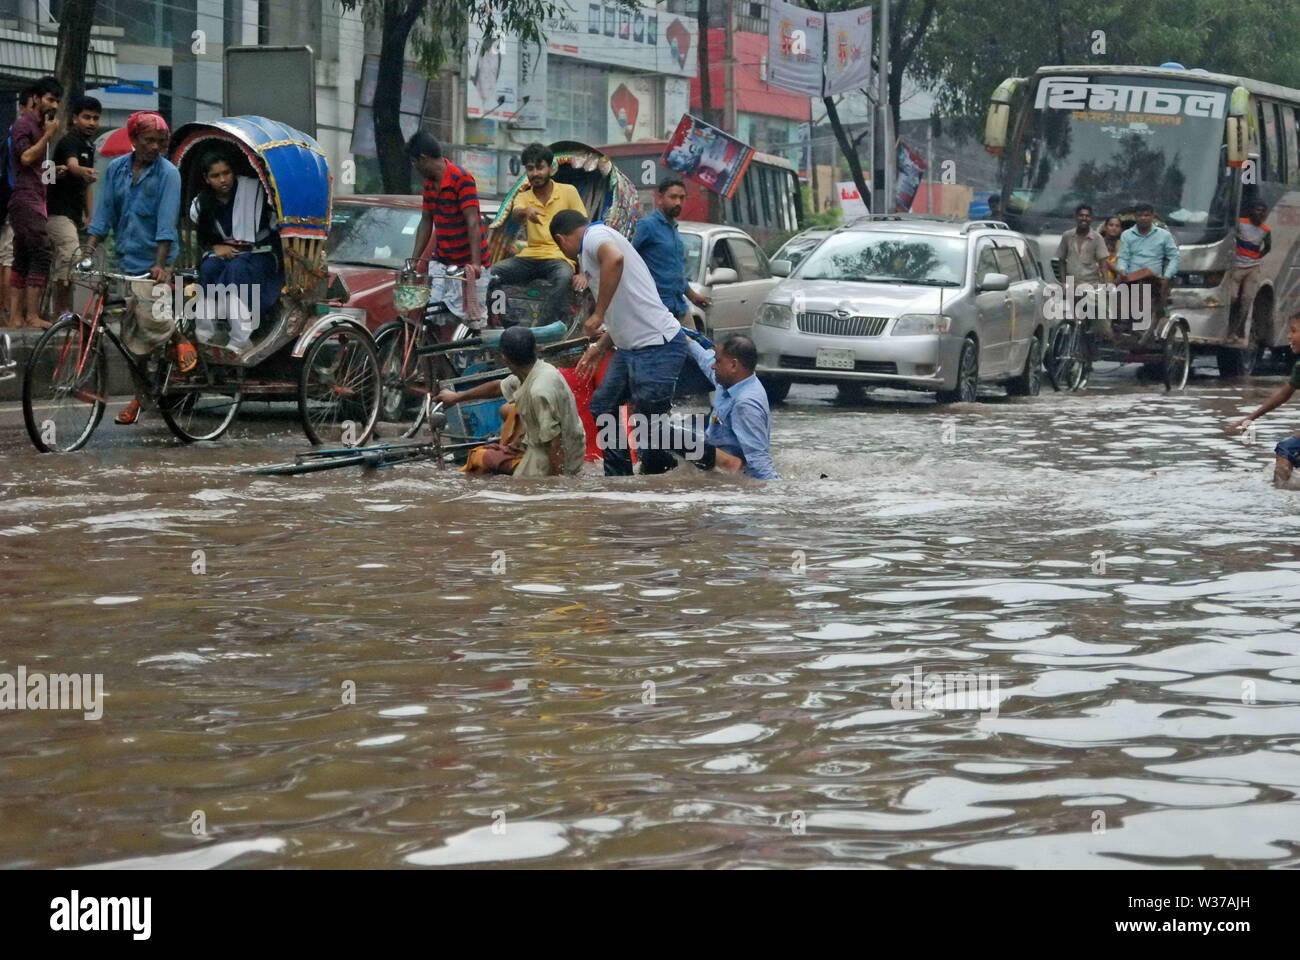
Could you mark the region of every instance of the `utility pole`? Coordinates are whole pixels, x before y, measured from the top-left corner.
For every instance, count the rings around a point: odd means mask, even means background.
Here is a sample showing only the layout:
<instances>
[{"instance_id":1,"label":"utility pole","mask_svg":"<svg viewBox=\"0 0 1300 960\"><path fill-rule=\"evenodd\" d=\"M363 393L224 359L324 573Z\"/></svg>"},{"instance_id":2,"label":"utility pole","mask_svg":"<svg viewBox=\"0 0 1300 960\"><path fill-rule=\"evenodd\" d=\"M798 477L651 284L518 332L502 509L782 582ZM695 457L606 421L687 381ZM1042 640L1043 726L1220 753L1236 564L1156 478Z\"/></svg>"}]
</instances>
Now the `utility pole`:
<instances>
[{"instance_id":1,"label":"utility pole","mask_svg":"<svg viewBox=\"0 0 1300 960\"><path fill-rule=\"evenodd\" d=\"M879 87L878 98L880 139L881 143L880 156L882 164L882 188L878 193L878 213L894 213L896 205L896 193L894 185L896 164L895 148L889 86L890 8L890 0L881 0L880 45L878 57L879 73Z\"/></svg>"},{"instance_id":2,"label":"utility pole","mask_svg":"<svg viewBox=\"0 0 1300 960\"><path fill-rule=\"evenodd\" d=\"M738 136L735 94L736 81L733 36L734 25L733 0L724 0L725 86L723 129L732 136Z\"/></svg>"},{"instance_id":3,"label":"utility pole","mask_svg":"<svg viewBox=\"0 0 1300 960\"><path fill-rule=\"evenodd\" d=\"M702 119L708 123L718 125L719 121L713 106L711 67L711 59L709 49L709 17L708 0L697 0L698 57L697 62L700 83ZM724 209L722 197L714 191L705 189L708 222L719 223L723 221Z\"/></svg>"}]
</instances>

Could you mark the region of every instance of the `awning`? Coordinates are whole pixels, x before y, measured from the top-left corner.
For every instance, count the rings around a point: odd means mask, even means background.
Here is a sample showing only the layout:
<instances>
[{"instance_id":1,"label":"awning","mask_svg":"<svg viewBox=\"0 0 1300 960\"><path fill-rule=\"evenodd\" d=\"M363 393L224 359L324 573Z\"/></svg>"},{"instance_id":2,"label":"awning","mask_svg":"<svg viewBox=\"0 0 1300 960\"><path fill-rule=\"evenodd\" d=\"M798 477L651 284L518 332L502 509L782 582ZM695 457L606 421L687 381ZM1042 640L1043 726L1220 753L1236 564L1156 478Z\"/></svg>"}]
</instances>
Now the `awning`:
<instances>
[{"instance_id":1,"label":"awning","mask_svg":"<svg viewBox=\"0 0 1300 960\"><path fill-rule=\"evenodd\" d=\"M21 83L54 73L57 45L57 36L4 29L0 29L0 82L8 81ZM115 44L111 41L93 37L87 59L84 86L88 88L111 85L117 81L116 71Z\"/></svg>"}]
</instances>

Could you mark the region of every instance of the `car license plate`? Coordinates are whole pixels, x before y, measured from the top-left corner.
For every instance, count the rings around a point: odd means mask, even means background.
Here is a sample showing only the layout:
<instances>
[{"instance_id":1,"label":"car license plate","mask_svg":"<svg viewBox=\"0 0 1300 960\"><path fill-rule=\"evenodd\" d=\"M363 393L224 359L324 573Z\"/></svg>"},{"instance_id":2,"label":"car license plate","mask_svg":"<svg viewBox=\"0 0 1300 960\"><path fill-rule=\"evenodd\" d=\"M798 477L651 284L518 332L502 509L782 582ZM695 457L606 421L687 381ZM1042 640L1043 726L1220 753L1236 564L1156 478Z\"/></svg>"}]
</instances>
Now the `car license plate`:
<instances>
[{"instance_id":1,"label":"car license plate","mask_svg":"<svg viewBox=\"0 0 1300 960\"><path fill-rule=\"evenodd\" d=\"M852 350L842 349L820 348L817 352L815 365L819 368L854 370L855 356Z\"/></svg>"}]
</instances>

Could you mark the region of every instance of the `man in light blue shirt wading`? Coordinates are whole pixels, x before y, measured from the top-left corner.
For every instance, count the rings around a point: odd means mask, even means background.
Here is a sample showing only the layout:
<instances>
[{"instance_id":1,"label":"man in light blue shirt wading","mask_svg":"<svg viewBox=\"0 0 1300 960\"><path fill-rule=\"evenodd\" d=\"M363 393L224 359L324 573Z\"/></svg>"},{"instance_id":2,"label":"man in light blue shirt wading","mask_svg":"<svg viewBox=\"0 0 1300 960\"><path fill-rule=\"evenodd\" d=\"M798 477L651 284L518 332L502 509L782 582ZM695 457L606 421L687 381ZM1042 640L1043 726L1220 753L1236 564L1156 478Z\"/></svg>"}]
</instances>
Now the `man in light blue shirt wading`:
<instances>
[{"instance_id":1,"label":"man in light blue shirt wading","mask_svg":"<svg viewBox=\"0 0 1300 960\"><path fill-rule=\"evenodd\" d=\"M757 350L752 340L745 335L733 334L716 350L703 346L699 337L689 333L688 349L697 366L715 388L714 406L702 444L698 435L691 436L684 432L675 439L673 452L690 460L703 469L717 469L729 472L740 472L757 479L779 479L772 460L770 446L771 416L766 392L754 372L757 361Z\"/></svg>"}]
</instances>

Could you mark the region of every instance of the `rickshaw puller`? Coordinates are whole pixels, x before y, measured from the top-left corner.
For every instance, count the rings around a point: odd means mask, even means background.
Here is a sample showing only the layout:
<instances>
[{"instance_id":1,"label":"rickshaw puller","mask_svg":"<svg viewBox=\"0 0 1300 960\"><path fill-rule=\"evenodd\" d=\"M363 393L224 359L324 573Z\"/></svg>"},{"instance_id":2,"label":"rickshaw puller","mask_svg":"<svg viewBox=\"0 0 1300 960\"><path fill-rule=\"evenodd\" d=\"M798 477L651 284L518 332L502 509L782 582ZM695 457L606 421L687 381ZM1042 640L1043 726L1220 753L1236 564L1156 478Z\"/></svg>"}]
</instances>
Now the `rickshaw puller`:
<instances>
[{"instance_id":1,"label":"rickshaw puller","mask_svg":"<svg viewBox=\"0 0 1300 960\"><path fill-rule=\"evenodd\" d=\"M87 253L91 256L112 230L121 271L129 275L147 275L160 285L171 282L171 266L177 255L181 191L180 171L163 155L171 132L165 119L158 113L143 110L128 117L127 128L133 151L109 163L103 185L96 198L95 215L88 229ZM133 353L145 355L174 336L174 324L169 320L154 331L142 329L138 317L129 317L134 330L122 339ZM183 373L194 368L197 358L195 346L177 338L175 345L178 366ZM136 396L115 420L119 424L128 425L137 422L142 398Z\"/></svg>"}]
</instances>

